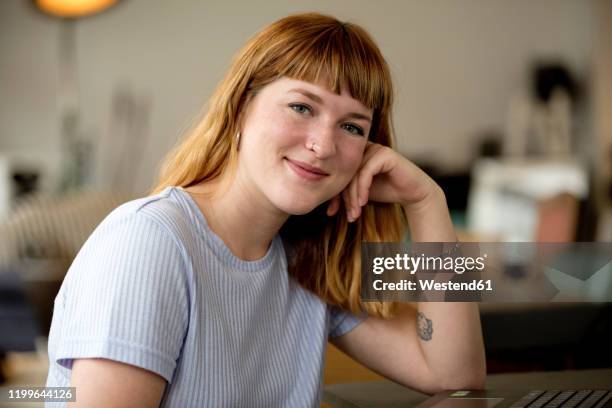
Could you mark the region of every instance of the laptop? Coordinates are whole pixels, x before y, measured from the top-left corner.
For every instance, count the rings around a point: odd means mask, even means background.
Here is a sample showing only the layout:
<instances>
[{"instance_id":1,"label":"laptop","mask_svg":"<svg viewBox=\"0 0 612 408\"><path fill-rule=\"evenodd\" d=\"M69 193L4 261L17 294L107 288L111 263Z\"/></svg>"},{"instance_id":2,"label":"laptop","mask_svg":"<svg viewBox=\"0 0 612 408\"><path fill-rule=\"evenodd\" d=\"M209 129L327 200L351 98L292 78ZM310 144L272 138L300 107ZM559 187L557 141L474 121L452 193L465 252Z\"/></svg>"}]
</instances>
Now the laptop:
<instances>
[{"instance_id":1,"label":"laptop","mask_svg":"<svg viewBox=\"0 0 612 408\"><path fill-rule=\"evenodd\" d=\"M418 408L612 408L612 390L544 390L537 390L469 390L447 391L437 394L416 407Z\"/></svg>"}]
</instances>

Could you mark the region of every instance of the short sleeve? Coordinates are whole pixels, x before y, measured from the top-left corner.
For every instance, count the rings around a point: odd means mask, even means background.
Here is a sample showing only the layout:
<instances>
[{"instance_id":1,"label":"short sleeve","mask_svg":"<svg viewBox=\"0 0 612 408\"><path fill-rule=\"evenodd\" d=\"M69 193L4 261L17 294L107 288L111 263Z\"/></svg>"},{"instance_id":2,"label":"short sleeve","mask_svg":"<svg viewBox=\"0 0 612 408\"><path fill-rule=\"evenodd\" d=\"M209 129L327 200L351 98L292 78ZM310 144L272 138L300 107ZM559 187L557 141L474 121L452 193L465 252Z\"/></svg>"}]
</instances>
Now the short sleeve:
<instances>
[{"instance_id":1,"label":"short sleeve","mask_svg":"<svg viewBox=\"0 0 612 408\"><path fill-rule=\"evenodd\" d=\"M51 363L57 363L70 370L75 358L105 358L140 367L158 374L170 382L180 354L188 323L189 308L188 283L185 263L178 242L172 234L152 217L134 211L104 221L89 238L73 262L56 300L56 309L53 314L61 313L61 318L54 319L57 326L52 325L49 339Z\"/></svg>"},{"instance_id":2,"label":"short sleeve","mask_svg":"<svg viewBox=\"0 0 612 408\"><path fill-rule=\"evenodd\" d=\"M347 333L352 330L367 318L367 313L362 313L361 315L357 316L336 306L328 305L330 315L329 332L329 338L339 337Z\"/></svg>"}]
</instances>

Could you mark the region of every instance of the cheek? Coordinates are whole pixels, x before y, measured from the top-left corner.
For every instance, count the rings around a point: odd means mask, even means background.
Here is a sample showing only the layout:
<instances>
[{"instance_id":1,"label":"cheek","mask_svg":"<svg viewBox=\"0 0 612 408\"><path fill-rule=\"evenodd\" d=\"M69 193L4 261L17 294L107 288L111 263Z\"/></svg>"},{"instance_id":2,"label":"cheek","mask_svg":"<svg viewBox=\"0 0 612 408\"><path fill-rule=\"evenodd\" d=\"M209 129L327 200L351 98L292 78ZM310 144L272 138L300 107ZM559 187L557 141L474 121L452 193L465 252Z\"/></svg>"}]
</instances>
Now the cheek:
<instances>
[{"instance_id":1,"label":"cheek","mask_svg":"<svg viewBox=\"0 0 612 408\"><path fill-rule=\"evenodd\" d=\"M245 126L245 132L246 136L241 143L241 150L246 150L242 154L249 157L250 164L256 168L262 168L273 166L279 153L283 149L287 142L284 136L287 135L284 124L280 121L276 120L270 120L268 116L260 116L255 120L251 121L248 126Z\"/></svg>"},{"instance_id":2,"label":"cheek","mask_svg":"<svg viewBox=\"0 0 612 408\"><path fill-rule=\"evenodd\" d=\"M361 139L354 138L353 140L349 139L343 142L340 147L340 151L343 152L341 160L341 165L344 172L350 173L351 178L359 168L362 162L366 143L365 139L361 140Z\"/></svg>"},{"instance_id":3,"label":"cheek","mask_svg":"<svg viewBox=\"0 0 612 408\"><path fill-rule=\"evenodd\" d=\"M261 120L259 129L270 145L281 149L292 146L298 142L303 135L303 126L289 115L282 111L276 111Z\"/></svg>"}]
</instances>

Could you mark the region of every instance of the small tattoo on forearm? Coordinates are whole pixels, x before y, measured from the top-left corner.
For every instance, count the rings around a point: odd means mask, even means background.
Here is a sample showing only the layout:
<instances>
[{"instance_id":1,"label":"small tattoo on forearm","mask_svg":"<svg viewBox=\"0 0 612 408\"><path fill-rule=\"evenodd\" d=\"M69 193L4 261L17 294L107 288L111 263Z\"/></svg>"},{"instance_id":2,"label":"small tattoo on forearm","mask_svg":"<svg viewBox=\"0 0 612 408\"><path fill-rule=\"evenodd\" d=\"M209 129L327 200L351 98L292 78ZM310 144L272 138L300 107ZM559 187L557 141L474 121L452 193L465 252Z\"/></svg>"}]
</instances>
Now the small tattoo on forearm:
<instances>
[{"instance_id":1,"label":"small tattoo on forearm","mask_svg":"<svg viewBox=\"0 0 612 408\"><path fill-rule=\"evenodd\" d=\"M432 339L433 329L432 321L425 316L422 312L418 312L417 327L417 332L420 338L425 341L428 341Z\"/></svg>"}]
</instances>

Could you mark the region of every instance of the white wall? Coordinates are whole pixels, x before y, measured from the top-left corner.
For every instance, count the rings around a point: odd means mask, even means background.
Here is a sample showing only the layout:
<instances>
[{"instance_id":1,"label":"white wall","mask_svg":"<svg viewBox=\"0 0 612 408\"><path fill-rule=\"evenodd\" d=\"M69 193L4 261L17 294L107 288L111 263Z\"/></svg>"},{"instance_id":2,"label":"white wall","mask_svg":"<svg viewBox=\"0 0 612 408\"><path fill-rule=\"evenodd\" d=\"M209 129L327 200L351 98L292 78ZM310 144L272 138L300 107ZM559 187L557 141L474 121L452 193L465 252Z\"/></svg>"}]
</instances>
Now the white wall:
<instances>
[{"instance_id":1,"label":"white wall","mask_svg":"<svg viewBox=\"0 0 612 408\"><path fill-rule=\"evenodd\" d=\"M2 1L0 5L0 156L8 156L19 159L20 163L40 165L48 172L57 173L60 164L59 127L56 97L58 90L58 39L59 32L57 22L33 12L27 1Z\"/></svg>"},{"instance_id":2,"label":"white wall","mask_svg":"<svg viewBox=\"0 0 612 408\"><path fill-rule=\"evenodd\" d=\"M449 168L467 165L478 131L504 127L507 100L523 79L527 63L535 56L561 56L581 75L588 71L592 48L592 2L567 0L521 1L444 1L344 0L300 2L278 1L126 0L114 9L95 17L79 21L77 30L79 70L84 129L99 142L98 185L105 185L115 141L110 136L111 95L119 84L127 85L137 95L151 100L149 141L144 150L137 176L137 186L142 192L153 182L159 161L176 140L180 131L199 110L211 93L233 55L251 34L279 17L298 11L321 11L362 24L375 37L392 68L397 89L396 120L400 150L410 157L437 159ZM29 1L0 1L0 133L0 150L44 150L56 154L59 127L53 94L57 91L57 23L29 11Z\"/></svg>"}]
</instances>

